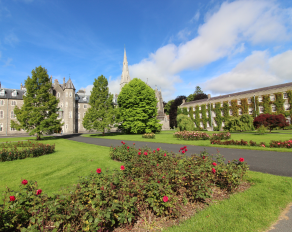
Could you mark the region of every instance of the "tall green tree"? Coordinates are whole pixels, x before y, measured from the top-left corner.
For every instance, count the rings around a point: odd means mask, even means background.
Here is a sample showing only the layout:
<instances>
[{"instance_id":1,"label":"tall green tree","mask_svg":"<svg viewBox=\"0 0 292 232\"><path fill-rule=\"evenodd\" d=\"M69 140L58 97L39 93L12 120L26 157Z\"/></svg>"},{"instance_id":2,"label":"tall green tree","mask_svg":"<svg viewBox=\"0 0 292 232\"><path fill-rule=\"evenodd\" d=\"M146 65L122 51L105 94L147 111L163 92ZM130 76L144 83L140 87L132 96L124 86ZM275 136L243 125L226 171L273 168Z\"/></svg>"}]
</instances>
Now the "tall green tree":
<instances>
[{"instance_id":1,"label":"tall green tree","mask_svg":"<svg viewBox=\"0 0 292 232\"><path fill-rule=\"evenodd\" d=\"M114 124L115 109L113 103L113 95L109 93L108 82L106 78L102 75L97 78L95 78L92 89L89 102L90 107L87 111L83 119L83 125L85 129L90 130L94 130L101 131L105 135L105 130L110 130L110 125Z\"/></svg>"},{"instance_id":2,"label":"tall green tree","mask_svg":"<svg viewBox=\"0 0 292 232\"><path fill-rule=\"evenodd\" d=\"M25 86L27 91L25 96L23 96L23 106L19 109L16 105L14 111L17 121L11 121L11 127L12 127L18 130L23 129L31 135L36 135L37 140L39 140L41 135L46 134L51 134L55 131L59 131L62 125L57 113L59 100L51 93L52 84L50 81L49 76L46 69L40 66L32 70L32 77L28 77L25 81Z\"/></svg>"},{"instance_id":3,"label":"tall green tree","mask_svg":"<svg viewBox=\"0 0 292 232\"><path fill-rule=\"evenodd\" d=\"M164 114L165 112L168 116L169 114L169 113L171 105L174 101L175 100L171 100L169 101L168 101L164 107Z\"/></svg>"},{"instance_id":4,"label":"tall green tree","mask_svg":"<svg viewBox=\"0 0 292 232\"><path fill-rule=\"evenodd\" d=\"M155 132L160 131L162 126L157 119L157 100L155 96L155 91L140 79L135 78L123 87L118 97L119 113L120 119L123 123L119 126L124 132L129 133L144 133Z\"/></svg>"}]
</instances>

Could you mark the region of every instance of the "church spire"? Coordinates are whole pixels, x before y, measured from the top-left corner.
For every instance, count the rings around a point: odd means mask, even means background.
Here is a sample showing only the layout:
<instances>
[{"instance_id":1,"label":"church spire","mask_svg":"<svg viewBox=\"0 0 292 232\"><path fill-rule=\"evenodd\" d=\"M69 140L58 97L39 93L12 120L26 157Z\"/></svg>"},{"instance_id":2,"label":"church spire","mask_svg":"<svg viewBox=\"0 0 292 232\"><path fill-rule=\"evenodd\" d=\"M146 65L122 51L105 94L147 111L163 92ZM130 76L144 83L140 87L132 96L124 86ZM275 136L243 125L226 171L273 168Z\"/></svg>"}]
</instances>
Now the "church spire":
<instances>
[{"instance_id":1,"label":"church spire","mask_svg":"<svg viewBox=\"0 0 292 232\"><path fill-rule=\"evenodd\" d=\"M123 68L121 77L120 90L121 92L122 87L126 84L130 82L131 79L130 78L128 66L128 63L126 54L126 50L124 47L124 53Z\"/></svg>"}]
</instances>

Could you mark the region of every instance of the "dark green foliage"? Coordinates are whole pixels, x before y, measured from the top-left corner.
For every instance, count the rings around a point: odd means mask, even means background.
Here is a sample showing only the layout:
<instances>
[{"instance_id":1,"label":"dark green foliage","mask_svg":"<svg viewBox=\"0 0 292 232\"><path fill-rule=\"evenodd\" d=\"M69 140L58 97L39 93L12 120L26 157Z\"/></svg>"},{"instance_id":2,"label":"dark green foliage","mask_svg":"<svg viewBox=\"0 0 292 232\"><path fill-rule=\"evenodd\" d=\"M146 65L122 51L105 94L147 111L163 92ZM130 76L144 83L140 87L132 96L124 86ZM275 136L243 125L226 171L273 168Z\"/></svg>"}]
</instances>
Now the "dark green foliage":
<instances>
[{"instance_id":1,"label":"dark green foliage","mask_svg":"<svg viewBox=\"0 0 292 232\"><path fill-rule=\"evenodd\" d=\"M37 157L48 154L53 153L55 150L55 145L52 145L39 143L29 142L29 141L24 143L22 142L14 143L16 142L10 143L5 143L1 145L2 149L0 152L0 162L11 161L19 159L23 159L28 158ZM18 149L18 148L22 148L23 149Z\"/></svg>"},{"instance_id":2,"label":"dark green foliage","mask_svg":"<svg viewBox=\"0 0 292 232\"><path fill-rule=\"evenodd\" d=\"M192 120L188 116L183 114L179 114L177 117L177 128L181 131L185 131L183 130L190 131L194 130L194 124Z\"/></svg>"},{"instance_id":3,"label":"dark green foliage","mask_svg":"<svg viewBox=\"0 0 292 232\"><path fill-rule=\"evenodd\" d=\"M119 113L119 119L122 123L119 127L126 133L143 133L158 132L161 130L162 126L157 119L157 100L155 96L155 91L151 88L145 83L141 79L135 78L123 87L118 97Z\"/></svg>"},{"instance_id":4,"label":"dark green foliage","mask_svg":"<svg viewBox=\"0 0 292 232\"><path fill-rule=\"evenodd\" d=\"M164 114L165 112L168 116L169 114L169 113L171 105L174 101L175 100L171 100L169 101L168 101L164 107Z\"/></svg>"},{"instance_id":5,"label":"dark green foliage","mask_svg":"<svg viewBox=\"0 0 292 232\"><path fill-rule=\"evenodd\" d=\"M111 125L114 123L115 110L113 104L113 95L109 93L108 82L106 78L102 75L97 78L94 81L89 103L91 107L87 111L83 119L83 125L86 130L94 130L101 131L105 135L106 130L109 130Z\"/></svg>"},{"instance_id":6,"label":"dark green foliage","mask_svg":"<svg viewBox=\"0 0 292 232\"><path fill-rule=\"evenodd\" d=\"M254 130L253 121L253 120L252 116L245 114L246 115L242 115L239 117L232 117L228 119L225 123L225 125L224 130L233 132L236 131L241 131L239 132L245 131Z\"/></svg>"},{"instance_id":7,"label":"dark green foliage","mask_svg":"<svg viewBox=\"0 0 292 232\"><path fill-rule=\"evenodd\" d=\"M182 103L184 98L185 100L186 98L186 96L178 96L171 105L169 113L170 125L171 128L177 127L177 123L176 119L178 114L182 112L178 112L178 105L179 107Z\"/></svg>"},{"instance_id":8,"label":"dark green foliage","mask_svg":"<svg viewBox=\"0 0 292 232\"><path fill-rule=\"evenodd\" d=\"M208 97L206 94L202 93L198 94L196 94L193 101L199 100L202 99L207 99Z\"/></svg>"},{"instance_id":9,"label":"dark green foliage","mask_svg":"<svg viewBox=\"0 0 292 232\"><path fill-rule=\"evenodd\" d=\"M57 113L58 109L58 101L55 96L51 93L52 83L51 83L46 69L40 66L32 70L32 78L28 77L25 81L25 86L27 90L26 95L27 96L23 96L23 106L19 109L16 105L14 111L17 121L12 120L10 126L18 130L23 129L29 133L29 135L36 135L38 140L42 134L51 134L55 131L59 131L62 125L61 123L61 119L57 119L58 115Z\"/></svg>"}]
</instances>

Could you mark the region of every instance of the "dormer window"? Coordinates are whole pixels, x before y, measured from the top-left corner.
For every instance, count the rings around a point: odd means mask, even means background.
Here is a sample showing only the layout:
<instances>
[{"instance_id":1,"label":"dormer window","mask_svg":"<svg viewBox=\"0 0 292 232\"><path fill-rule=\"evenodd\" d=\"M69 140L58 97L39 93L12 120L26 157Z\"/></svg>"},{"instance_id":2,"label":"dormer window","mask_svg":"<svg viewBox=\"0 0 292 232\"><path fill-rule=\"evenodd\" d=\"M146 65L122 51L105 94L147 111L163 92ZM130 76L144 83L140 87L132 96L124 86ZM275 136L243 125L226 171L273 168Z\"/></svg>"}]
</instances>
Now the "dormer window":
<instances>
[{"instance_id":1,"label":"dormer window","mask_svg":"<svg viewBox=\"0 0 292 232\"><path fill-rule=\"evenodd\" d=\"M12 93L12 96L15 97L17 96L17 91L15 89Z\"/></svg>"},{"instance_id":2,"label":"dormer window","mask_svg":"<svg viewBox=\"0 0 292 232\"><path fill-rule=\"evenodd\" d=\"M83 97L83 101L87 101L87 97Z\"/></svg>"},{"instance_id":3,"label":"dormer window","mask_svg":"<svg viewBox=\"0 0 292 232\"><path fill-rule=\"evenodd\" d=\"M0 96L4 96L5 94L5 90L4 89L0 89Z\"/></svg>"}]
</instances>

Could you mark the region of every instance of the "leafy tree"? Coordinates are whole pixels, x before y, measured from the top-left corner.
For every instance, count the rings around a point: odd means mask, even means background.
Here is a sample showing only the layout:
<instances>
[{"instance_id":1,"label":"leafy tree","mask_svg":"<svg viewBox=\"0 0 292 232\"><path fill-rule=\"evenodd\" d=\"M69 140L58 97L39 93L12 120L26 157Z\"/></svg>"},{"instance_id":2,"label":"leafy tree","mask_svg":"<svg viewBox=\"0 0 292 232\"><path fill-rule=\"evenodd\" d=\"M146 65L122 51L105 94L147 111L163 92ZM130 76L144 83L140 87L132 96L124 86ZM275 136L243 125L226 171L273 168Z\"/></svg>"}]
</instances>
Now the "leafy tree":
<instances>
[{"instance_id":1,"label":"leafy tree","mask_svg":"<svg viewBox=\"0 0 292 232\"><path fill-rule=\"evenodd\" d=\"M287 123L285 118L282 114L276 115L266 114L262 114L260 115L254 119L253 123L255 127L255 128L259 128L262 124L263 125L269 129L271 133L271 130L277 127L283 128L290 125L289 124L288 121Z\"/></svg>"},{"instance_id":2,"label":"leafy tree","mask_svg":"<svg viewBox=\"0 0 292 232\"><path fill-rule=\"evenodd\" d=\"M196 94L194 98L194 101L202 99L205 99L209 97L205 94L203 93L199 93L201 94Z\"/></svg>"},{"instance_id":3,"label":"leafy tree","mask_svg":"<svg viewBox=\"0 0 292 232\"><path fill-rule=\"evenodd\" d=\"M196 95L195 92L194 94L190 94L186 99L186 103L187 102L193 101Z\"/></svg>"},{"instance_id":4,"label":"leafy tree","mask_svg":"<svg viewBox=\"0 0 292 232\"><path fill-rule=\"evenodd\" d=\"M168 101L164 107L164 111L168 116L169 114L169 113L171 105L174 101L175 100L172 100Z\"/></svg>"},{"instance_id":5,"label":"leafy tree","mask_svg":"<svg viewBox=\"0 0 292 232\"><path fill-rule=\"evenodd\" d=\"M23 98L23 105L20 109L15 105L14 112L18 121L11 121L11 127L12 127L18 130L23 129L31 135L36 135L37 140L39 140L41 135L46 134L51 134L55 131L59 131L62 125L61 123L61 119L57 119L58 104L59 101L51 92L52 83L51 83L46 69L40 66L32 70L32 77L28 77L25 81L25 86L27 90L26 94Z\"/></svg>"},{"instance_id":6,"label":"leafy tree","mask_svg":"<svg viewBox=\"0 0 292 232\"><path fill-rule=\"evenodd\" d=\"M178 112L178 105L179 107L182 103L183 99L186 99L186 96L178 96L171 105L169 113L170 122L170 126L171 128L176 127L177 127L177 120L176 120Z\"/></svg>"},{"instance_id":7,"label":"leafy tree","mask_svg":"<svg viewBox=\"0 0 292 232\"><path fill-rule=\"evenodd\" d=\"M129 133L145 133L156 132L161 130L162 126L157 119L157 100L155 96L155 91L140 79L135 78L123 87L118 97L119 113L119 118L122 123L120 127L124 132Z\"/></svg>"},{"instance_id":8,"label":"leafy tree","mask_svg":"<svg viewBox=\"0 0 292 232\"><path fill-rule=\"evenodd\" d=\"M204 93L199 86L196 86L196 91L195 89L194 95L203 94L204 94Z\"/></svg>"},{"instance_id":9,"label":"leafy tree","mask_svg":"<svg viewBox=\"0 0 292 232\"><path fill-rule=\"evenodd\" d=\"M180 131L185 131L183 130L189 131L193 131L194 129L194 123L188 116L183 114L179 114L177 117L177 127L179 130Z\"/></svg>"},{"instance_id":10,"label":"leafy tree","mask_svg":"<svg viewBox=\"0 0 292 232\"><path fill-rule=\"evenodd\" d=\"M209 97L203 92L199 86L196 86L196 89L193 94L191 94L187 97L186 102L188 102L207 98Z\"/></svg>"},{"instance_id":11,"label":"leafy tree","mask_svg":"<svg viewBox=\"0 0 292 232\"><path fill-rule=\"evenodd\" d=\"M253 121L253 120L252 116L248 115L243 115L239 117L233 117L229 119L225 123L225 125L224 130L231 131L231 132L238 131L243 131L254 130Z\"/></svg>"},{"instance_id":12,"label":"leafy tree","mask_svg":"<svg viewBox=\"0 0 292 232\"><path fill-rule=\"evenodd\" d=\"M114 122L115 109L113 103L113 95L109 93L108 82L106 78L102 75L97 78L94 81L89 103L91 107L87 111L83 119L83 125L85 129L89 130L93 130L102 131L103 135L105 135L105 131L110 129L110 127Z\"/></svg>"}]
</instances>

